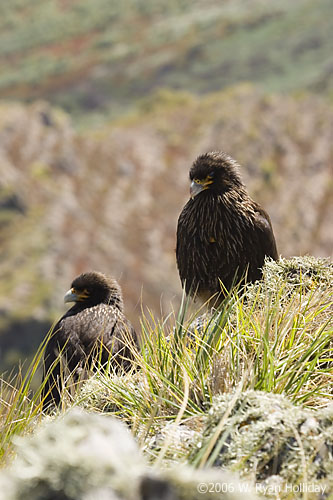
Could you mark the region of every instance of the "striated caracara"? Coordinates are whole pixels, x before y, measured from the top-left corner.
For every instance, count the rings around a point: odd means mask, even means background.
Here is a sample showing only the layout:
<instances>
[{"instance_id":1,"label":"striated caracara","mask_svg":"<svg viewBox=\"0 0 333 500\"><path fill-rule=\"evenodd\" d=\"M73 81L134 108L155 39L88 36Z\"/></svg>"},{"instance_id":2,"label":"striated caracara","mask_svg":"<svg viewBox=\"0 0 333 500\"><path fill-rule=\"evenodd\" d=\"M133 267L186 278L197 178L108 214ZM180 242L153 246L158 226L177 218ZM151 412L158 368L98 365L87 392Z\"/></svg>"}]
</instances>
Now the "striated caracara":
<instances>
[{"instance_id":1,"label":"striated caracara","mask_svg":"<svg viewBox=\"0 0 333 500\"><path fill-rule=\"evenodd\" d=\"M190 190L191 197L184 207L178 219L176 256L180 278L187 294L196 295L205 302L214 295L217 302L221 294L221 287L229 290L244 277L248 283L262 278L262 267L266 256L278 260L278 255L270 218L264 209L249 197L238 170L239 166L235 160L223 152L210 152L200 156L194 161L189 174L191 183Z\"/></svg>"},{"instance_id":2,"label":"striated caracara","mask_svg":"<svg viewBox=\"0 0 333 500\"><path fill-rule=\"evenodd\" d=\"M43 409L45 410L60 403L61 391L69 373L75 382L81 377L85 370L92 368L96 360L103 365L109 364L116 370L121 367L126 370L131 366L132 353L131 346L138 345L137 337L134 329L124 315L124 308L121 290L119 285L114 279L97 272L88 272L80 275L72 281L71 289L65 294L64 302L74 302L73 306L63 315L56 325L46 347L44 357L44 371L43 380L46 379L45 385L43 389Z\"/></svg>"}]
</instances>

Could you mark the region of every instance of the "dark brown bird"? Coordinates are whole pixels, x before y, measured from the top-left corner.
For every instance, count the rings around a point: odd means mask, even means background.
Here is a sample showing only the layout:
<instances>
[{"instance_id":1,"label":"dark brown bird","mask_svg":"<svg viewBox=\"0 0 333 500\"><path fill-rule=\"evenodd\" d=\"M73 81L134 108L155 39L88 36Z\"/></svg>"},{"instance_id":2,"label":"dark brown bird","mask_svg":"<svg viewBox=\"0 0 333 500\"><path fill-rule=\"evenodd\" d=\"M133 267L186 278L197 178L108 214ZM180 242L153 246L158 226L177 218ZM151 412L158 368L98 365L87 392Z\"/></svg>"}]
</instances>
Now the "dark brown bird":
<instances>
[{"instance_id":1,"label":"dark brown bird","mask_svg":"<svg viewBox=\"0 0 333 500\"><path fill-rule=\"evenodd\" d=\"M230 290L232 286L245 277L247 282L253 282L261 278L265 256L278 260L278 255L270 218L264 209L250 198L242 181L238 170L239 166L235 160L223 152L210 152L200 156L194 161L189 174L191 183L190 190L191 197L183 209L178 219L176 257L180 278L187 294L195 295L205 301L214 295L217 300L221 295L221 281L225 290Z\"/></svg>"},{"instance_id":2,"label":"dark brown bird","mask_svg":"<svg viewBox=\"0 0 333 500\"><path fill-rule=\"evenodd\" d=\"M43 380L47 379L43 390L43 410L59 404L66 374L70 373L72 377L76 382L84 370L91 368L97 359L102 366L108 363L116 370L121 367L126 370L131 366L132 353L130 344L138 345L137 336L132 326L125 316L121 290L119 285L114 279L97 272L89 272L79 275L72 283L71 288L64 296L65 303L70 302L75 303L62 317L56 325L45 349Z\"/></svg>"}]
</instances>

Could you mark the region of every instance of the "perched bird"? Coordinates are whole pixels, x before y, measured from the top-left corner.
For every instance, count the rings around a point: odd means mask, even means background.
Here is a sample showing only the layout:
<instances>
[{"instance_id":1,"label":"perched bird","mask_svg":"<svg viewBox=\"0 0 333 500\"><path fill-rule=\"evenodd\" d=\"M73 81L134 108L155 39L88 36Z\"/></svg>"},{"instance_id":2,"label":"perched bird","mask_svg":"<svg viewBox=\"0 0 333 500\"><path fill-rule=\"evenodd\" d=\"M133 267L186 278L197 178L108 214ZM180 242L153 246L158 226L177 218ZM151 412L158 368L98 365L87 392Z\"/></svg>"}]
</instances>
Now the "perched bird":
<instances>
[{"instance_id":1,"label":"perched bird","mask_svg":"<svg viewBox=\"0 0 333 500\"><path fill-rule=\"evenodd\" d=\"M180 279L187 293L206 301L214 295L217 300L223 296L222 289L229 290L243 279L252 282L261 278L265 256L278 260L278 255L270 218L264 209L250 198L242 181L238 170L239 166L235 160L223 152L211 152L198 156L189 171L191 197L184 207L178 219L176 256Z\"/></svg>"},{"instance_id":2,"label":"perched bird","mask_svg":"<svg viewBox=\"0 0 333 500\"><path fill-rule=\"evenodd\" d=\"M93 362L97 360L103 365L111 364L116 370L121 367L126 370L130 367L133 356L130 344L138 346L137 336L133 327L124 315L124 308L121 290L119 285L114 279L97 272L88 272L80 275L72 282L71 288L64 296L65 303L74 302L73 306L65 313L55 326L46 346L44 358L44 370L43 379L45 383L42 396L44 410L60 403L60 396L66 377L70 374L74 381L78 380L84 371L93 367Z\"/></svg>"}]
</instances>

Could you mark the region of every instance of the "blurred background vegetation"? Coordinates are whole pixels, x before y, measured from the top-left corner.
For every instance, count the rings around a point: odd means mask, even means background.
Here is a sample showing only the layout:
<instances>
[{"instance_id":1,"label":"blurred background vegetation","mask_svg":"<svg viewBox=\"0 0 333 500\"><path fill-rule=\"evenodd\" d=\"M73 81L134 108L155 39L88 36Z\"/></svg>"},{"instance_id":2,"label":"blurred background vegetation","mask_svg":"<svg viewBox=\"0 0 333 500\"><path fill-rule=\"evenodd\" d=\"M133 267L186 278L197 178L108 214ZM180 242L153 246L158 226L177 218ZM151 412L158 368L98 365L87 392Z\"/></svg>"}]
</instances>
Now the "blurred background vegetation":
<instances>
[{"instance_id":1,"label":"blurred background vegetation","mask_svg":"<svg viewBox=\"0 0 333 500\"><path fill-rule=\"evenodd\" d=\"M62 298L76 274L92 268L116 276L123 288L127 314L138 327L142 304L157 314L167 314L171 301L177 307L181 293L174 254L176 221L180 211L188 196L188 168L198 154L214 149L224 149L242 164L242 174L252 196L270 212L280 252L283 256L300 255L331 256L333 247L332 212L333 3L329 0L305 0L270 2L259 0L121 0L13 0L0 5L0 371L9 370L34 352L53 321L64 311Z\"/></svg>"}]
</instances>

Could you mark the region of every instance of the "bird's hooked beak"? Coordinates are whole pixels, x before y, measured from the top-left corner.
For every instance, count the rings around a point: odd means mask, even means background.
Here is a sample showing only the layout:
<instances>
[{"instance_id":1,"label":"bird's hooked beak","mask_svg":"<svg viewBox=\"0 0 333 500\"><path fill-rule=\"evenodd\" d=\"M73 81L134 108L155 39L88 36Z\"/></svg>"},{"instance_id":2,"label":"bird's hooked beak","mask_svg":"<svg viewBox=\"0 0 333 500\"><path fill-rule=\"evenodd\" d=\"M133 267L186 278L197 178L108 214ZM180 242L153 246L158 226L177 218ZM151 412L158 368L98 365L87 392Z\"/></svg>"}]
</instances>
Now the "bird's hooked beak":
<instances>
[{"instance_id":1,"label":"bird's hooked beak","mask_svg":"<svg viewBox=\"0 0 333 500\"><path fill-rule=\"evenodd\" d=\"M89 294L86 289L80 293L74 288L71 288L71 289L67 291L64 297L64 302L66 303L83 301L88 298Z\"/></svg>"},{"instance_id":2,"label":"bird's hooked beak","mask_svg":"<svg viewBox=\"0 0 333 500\"><path fill-rule=\"evenodd\" d=\"M73 288L71 288L71 289L67 291L64 297L64 302L67 303L73 302L77 302L78 298L78 296L75 292Z\"/></svg>"},{"instance_id":3,"label":"bird's hooked beak","mask_svg":"<svg viewBox=\"0 0 333 500\"><path fill-rule=\"evenodd\" d=\"M210 184L214 183L211 176L207 176L207 178L202 180L200 179L195 179L191 182L190 189L190 194L192 199L198 194L204 190L209 189Z\"/></svg>"},{"instance_id":4,"label":"bird's hooked beak","mask_svg":"<svg viewBox=\"0 0 333 500\"><path fill-rule=\"evenodd\" d=\"M204 186L201 184L196 183L198 182L193 181L192 180L190 187L190 195L192 199L204 189Z\"/></svg>"}]
</instances>

